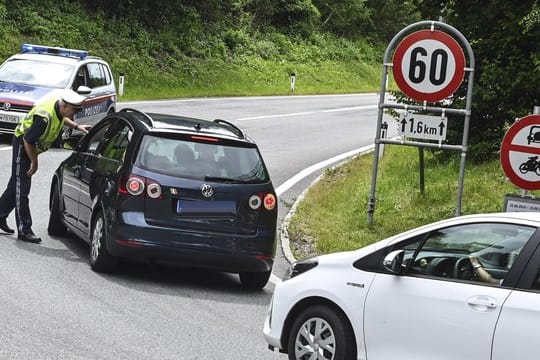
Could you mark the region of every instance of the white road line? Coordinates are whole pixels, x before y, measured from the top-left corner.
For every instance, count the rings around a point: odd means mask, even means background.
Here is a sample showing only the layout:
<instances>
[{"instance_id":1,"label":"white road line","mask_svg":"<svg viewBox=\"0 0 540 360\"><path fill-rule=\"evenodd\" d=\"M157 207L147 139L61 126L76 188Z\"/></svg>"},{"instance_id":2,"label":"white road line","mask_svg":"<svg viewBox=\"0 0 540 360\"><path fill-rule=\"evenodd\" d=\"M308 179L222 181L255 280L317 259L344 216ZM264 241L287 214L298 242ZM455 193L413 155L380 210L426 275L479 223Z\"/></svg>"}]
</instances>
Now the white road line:
<instances>
[{"instance_id":1,"label":"white road line","mask_svg":"<svg viewBox=\"0 0 540 360\"><path fill-rule=\"evenodd\" d=\"M321 169L329 165L364 152L368 151L373 148L373 145L369 145L338 155L334 157L310 166L304 169L277 187L276 192L278 197L304 178Z\"/></svg>"},{"instance_id":2,"label":"white road line","mask_svg":"<svg viewBox=\"0 0 540 360\"><path fill-rule=\"evenodd\" d=\"M237 118L236 121L252 120L263 119L273 118L284 117L294 116L307 115L314 114L317 112L301 112L297 113L280 114L272 115L266 115L253 117L241 118Z\"/></svg>"},{"instance_id":3,"label":"white road line","mask_svg":"<svg viewBox=\"0 0 540 360\"><path fill-rule=\"evenodd\" d=\"M120 101L117 103L121 106L125 105L144 104L173 103L193 102L210 101L243 101L267 99L269 98L268 96L252 96L248 97L219 97L197 98L180 99L158 100L136 101ZM273 96L271 98L274 99L295 99L318 98L323 97L327 98L332 97L372 97L379 94L373 93L358 93L356 94L344 94L322 95L299 95L289 96L291 95Z\"/></svg>"},{"instance_id":4,"label":"white road line","mask_svg":"<svg viewBox=\"0 0 540 360\"><path fill-rule=\"evenodd\" d=\"M333 109L316 111L305 112L291 113L279 114L271 115L267 115L252 117L241 118L237 118L236 121L254 120L263 119L296 116L309 115L319 113L330 113L334 112L353 111L371 109L375 109L379 106L375 105L366 105L368 106L363 106L349 107Z\"/></svg>"},{"instance_id":5,"label":"white road line","mask_svg":"<svg viewBox=\"0 0 540 360\"><path fill-rule=\"evenodd\" d=\"M374 147L374 145L368 145L336 156L326 160L310 166L304 169L292 177L276 188L276 193L278 197L284 193L297 183L308 176L315 172L328 166L334 163L339 162L362 153L365 153L372 150ZM272 273L270 277L270 282L277 284L283 281L278 277ZM289 247L288 243L284 245Z\"/></svg>"}]
</instances>

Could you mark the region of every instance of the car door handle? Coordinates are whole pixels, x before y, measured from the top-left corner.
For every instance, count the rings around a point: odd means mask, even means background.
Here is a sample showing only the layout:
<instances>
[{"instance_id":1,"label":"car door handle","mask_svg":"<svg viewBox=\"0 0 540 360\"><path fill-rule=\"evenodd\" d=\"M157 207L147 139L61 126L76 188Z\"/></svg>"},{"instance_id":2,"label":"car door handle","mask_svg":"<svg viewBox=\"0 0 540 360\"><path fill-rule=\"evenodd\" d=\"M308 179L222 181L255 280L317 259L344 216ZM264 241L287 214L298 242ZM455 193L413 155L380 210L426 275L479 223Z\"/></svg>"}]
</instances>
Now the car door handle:
<instances>
[{"instance_id":1,"label":"car door handle","mask_svg":"<svg viewBox=\"0 0 540 360\"><path fill-rule=\"evenodd\" d=\"M488 311L488 310L497 308L497 300L489 296L480 295L478 296L474 296L468 299L467 300L467 304L474 309L480 311Z\"/></svg>"}]
</instances>

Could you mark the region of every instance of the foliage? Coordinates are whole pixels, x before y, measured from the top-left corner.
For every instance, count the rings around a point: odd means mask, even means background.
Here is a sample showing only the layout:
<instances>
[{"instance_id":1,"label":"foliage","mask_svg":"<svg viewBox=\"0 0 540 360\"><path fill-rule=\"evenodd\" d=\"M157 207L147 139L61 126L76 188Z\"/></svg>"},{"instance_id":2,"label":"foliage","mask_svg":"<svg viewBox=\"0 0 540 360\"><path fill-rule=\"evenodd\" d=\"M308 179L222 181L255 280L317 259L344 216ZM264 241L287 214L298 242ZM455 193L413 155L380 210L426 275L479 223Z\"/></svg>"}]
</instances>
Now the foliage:
<instances>
[{"instance_id":1,"label":"foliage","mask_svg":"<svg viewBox=\"0 0 540 360\"><path fill-rule=\"evenodd\" d=\"M237 0L213 0L201 2L190 0L169 1L163 0L82 1L22 0L0 0L0 37L5 45L0 50L0 57L4 59L20 50L20 44L24 42L89 50L91 55L101 56L111 63L115 79L120 74L125 75L125 94L123 99L221 95L264 95L289 93L289 75L293 72L297 73L296 94L371 91L378 89L378 64L382 47L366 38L347 39L326 31L318 31L319 13L310 0L283 1Z\"/></svg>"}]
</instances>

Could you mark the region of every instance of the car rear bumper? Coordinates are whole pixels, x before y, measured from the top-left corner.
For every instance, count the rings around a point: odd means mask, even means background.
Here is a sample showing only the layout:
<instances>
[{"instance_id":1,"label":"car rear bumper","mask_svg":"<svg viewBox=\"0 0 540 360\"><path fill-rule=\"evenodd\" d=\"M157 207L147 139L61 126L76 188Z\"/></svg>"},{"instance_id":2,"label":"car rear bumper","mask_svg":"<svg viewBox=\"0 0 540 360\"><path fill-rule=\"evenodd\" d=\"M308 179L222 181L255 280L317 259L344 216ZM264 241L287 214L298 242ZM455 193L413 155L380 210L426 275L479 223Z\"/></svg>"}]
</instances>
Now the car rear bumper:
<instances>
[{"instance_id":1,"label":"car rear bumper","mask_svg":"<svg viewBox=\"0 0 540 360\"><path fill-rule=\"evenodd\" d=\"M252 236L237 236L230 234L221 234L209 233L205 234L182 231L178 229L147 226L137 226L124 223L119 223L109 228L108 235L107 248L110 254L118 257L157 262L170 262L188 266L208 268L230 272L262 272L271 271L275 254L276 236L275 230L263 235L259 234Z\"/></svg>"}]
</instances>

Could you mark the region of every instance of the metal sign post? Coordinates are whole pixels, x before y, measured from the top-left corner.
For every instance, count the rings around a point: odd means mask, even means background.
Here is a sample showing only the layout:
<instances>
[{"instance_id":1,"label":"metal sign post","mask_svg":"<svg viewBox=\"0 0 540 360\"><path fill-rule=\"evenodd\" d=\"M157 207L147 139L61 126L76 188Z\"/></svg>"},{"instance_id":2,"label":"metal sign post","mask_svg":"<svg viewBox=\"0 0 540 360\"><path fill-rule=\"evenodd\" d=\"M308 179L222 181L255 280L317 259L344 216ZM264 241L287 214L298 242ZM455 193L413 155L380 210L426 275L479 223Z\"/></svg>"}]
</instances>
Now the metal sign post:
<instances>
[{"instance_id":1,"label":"metal sign post","mask_svg":"<svg viewBox=\"0 0 540 360\"><path fill-rule=\"evenodd\" d=\"M372 227L375 208L377 171L381 144L389 144L415 146L421 148L434 148L457 151L461 151L461 157L455 216L460 215L468 140L475 60L470 44L460 32L448 24L436 21L422 21L410 25L401 30L390 42L384 55L375 144L371 187L368 202L368 225ZM385 139L380 136L384 109L398 109L415 112L402 122L402 140ZM392 68L396 84L405 95L418 102L419 105L392 104L384 102L387 86L388 68ZM437 106L428 106L428 103L438 102L452 95L462 83L465 73L468 73L466 104L465 109L445 108ZM464 115L464 128L461 145L455 144L443 144L442 140L446 139L447 114ZM426 112L440 114L439 117L422 115ZM393 62L389 62L390 54L394 49ZM462 49L466 49L467 55L466 59Z\"/></svg>"}]
</instances>

